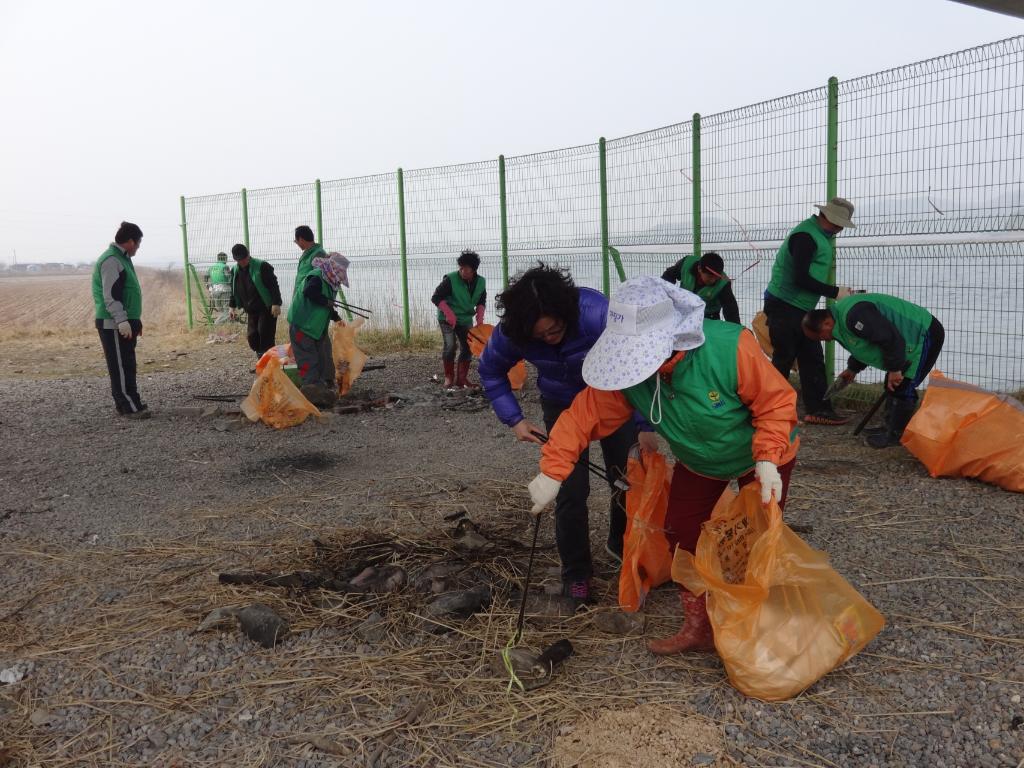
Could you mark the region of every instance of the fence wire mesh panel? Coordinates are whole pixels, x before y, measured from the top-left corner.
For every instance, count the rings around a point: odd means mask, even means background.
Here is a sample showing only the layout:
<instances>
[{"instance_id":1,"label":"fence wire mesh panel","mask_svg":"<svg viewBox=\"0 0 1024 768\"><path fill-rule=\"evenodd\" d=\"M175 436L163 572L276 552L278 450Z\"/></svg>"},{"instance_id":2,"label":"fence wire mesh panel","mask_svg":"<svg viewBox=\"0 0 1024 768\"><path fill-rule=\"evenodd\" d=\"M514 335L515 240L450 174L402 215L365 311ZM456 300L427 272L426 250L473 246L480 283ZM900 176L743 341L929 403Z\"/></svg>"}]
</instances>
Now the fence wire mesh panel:
<instances>
[{"instance_id":1,"label":"fence wire mesh panel","mask_svg":"<svg viewBox=\"0 0 1024 768\"><path fill-rule=\"evenodd\" d=\"M662 244L692 242L692 123L683 123L648 132L606 141L606 153L610 244L617 248L621 245Z\"/></svg>"},{"instance_id":2,"label":"fence wire mesh panel","mask_svg":"<svg viewBox=\"0 0 1024 768\"><path fill-rule=\"evenodd\" d=\"M601 230L600 199L600 165L598 144L577 147L506 159L506 176L509 250L537 250L555 248L569 248L600 247Z\"/></svg>"},{"instance_id":3,"label":"fence wire mesh panel","mask_svg":"<svg viewBox=\"0 0 1024 768\"><path fill-rule=\"evenodd\" d=\"M248 190L248 209L250 224L250 252L258 258L270 261L274 267L280 285L282 296L287 304L293 291L296 265L301 253L295 243L295 228L302 225L310 226L316 232L315 184L305 184L252 190Z\"/></svg>"},{"instance_id":4,"label":"fence wire mesh panel","mask_svg":"<svg viewBox=\"0 0 1024 768\"><path fill-rule=\"evenodd\" d=\"M499 190L498 165L495 160L469 164L408 171L404 175L404 182L408 252L412 254L448 253L458 255L462 250L489 251L500 251Z\"/></svg>"},{"instance_id":5,"label":"fence wire mesh panel","mask_svg":"<svg viewBox=\"0 0 1024 768\"><path fill-rule=\"evenodd\" d=\"M321 182L321 198L325 249L339 251L350 257L369 256L398 256L399 249L398 192L396 174L388 173L362 177Z\"/></svg>"},{"instance_id":6,"label":"fence wire mesh panel","mask_svg":"<svg viewBox=\"0 0 1024 768\"><path fill-rule=\"evenodd\" d=\"M840 191L857 205L857 236L976 232L1024 228L1024 38L1020 37L840 83L839 167Z\"/></svg>"},{"instance_id":7,"label":"fence wire mesh panel","mask_svg":"<svg viewBox=\"0 0 1024 768\"><path fill-rule=\"evenodd\" d=\"M824 202L826 194L826 157L827 91L821 88L719 114L701 117L700 138L702 208L702 239L707 248L715 243L781 240L792 227L815 212L812 204Z\"/></svg>"},{"instance_id":8,"label":"fence wire mesh panel","mask_svg":"<svg viewBox=\"0 0 1024 768\"><path fill-rule=\"evenodd\" d=\"M838 239L837 283L900 296L932 310L948 333L938 367L954 377L997 390L1019 391L1024 384L1024 312L1018 298L1024 294L1024 36L838 84L838 160L828 155L828 87L816 89L701 118L696 169L692 121L605 142L608 243L619 251L626 276L660 273L693 250L693 180L700 171L703 250L722 254L745 325L760 311L777 249L788 231L824 201L831 172L838 181L837 193L854 201L856 229L846 229ZM535 265L538 259L568 268L578 285L602 289L602 197L598 143L505 159L505 182L510 276ZM429 298L462 249L477 250L488 286L487 321L495 322L495 297L501 289L501 209L498 162L488 161L404 172L404 198L411 325L422 330L436 330L436 310ZM324 246L352 257L350 302L373 309L375 328L403 328L398 180L392 173L324 182L321 191ZM316 226L315 184L249 191L247 199L252 254L275 264L286 302L291 293L298 250L292 242L296 225ZM240 193L185 199L189 257L201 271L244 236ZM857 381L878 382L881 374L865 371ZM838 372L846 363L841 348L834 363Z\"/></svg>"},{"instance_id":9,"label":"fence wire mesh panel","mask_svg":"<svg viewBox=\"0 0 1024 768\"><path fill-rule=\"evenodd\" d=\"M205 270L216 261L216 257L219 252L227 253L231 264L230 250L233 245L244 241L244 230L241 192L185 198L185 210L190 262L202 276Z\"/></svg>"}]
</instances>

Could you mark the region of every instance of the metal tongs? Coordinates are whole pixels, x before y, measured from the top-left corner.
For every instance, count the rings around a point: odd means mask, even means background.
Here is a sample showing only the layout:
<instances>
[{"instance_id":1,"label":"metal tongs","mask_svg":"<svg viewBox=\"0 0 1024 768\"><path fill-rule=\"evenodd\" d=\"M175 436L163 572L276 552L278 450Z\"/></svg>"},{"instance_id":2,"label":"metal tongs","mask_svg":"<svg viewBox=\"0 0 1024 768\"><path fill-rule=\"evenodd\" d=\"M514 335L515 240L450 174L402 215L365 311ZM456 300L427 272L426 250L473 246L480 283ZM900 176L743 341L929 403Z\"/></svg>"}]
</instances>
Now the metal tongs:
<instances>
[{"instance_id":1,"label":"metal tongs","mask_svg":"<svg viewBox=\"0 0 1024 768\"><path fill-rule=\"evenodd\" d=\"M588 460L587 467L590 472L597 477L609 483L616 488L623 491L630 491L630 484L622 477L612 480L604 469L598 465ZM531 434L538 438L542 443L546 443L548 439L547 435L531 430Z\"/></svg>"}]
</instances>

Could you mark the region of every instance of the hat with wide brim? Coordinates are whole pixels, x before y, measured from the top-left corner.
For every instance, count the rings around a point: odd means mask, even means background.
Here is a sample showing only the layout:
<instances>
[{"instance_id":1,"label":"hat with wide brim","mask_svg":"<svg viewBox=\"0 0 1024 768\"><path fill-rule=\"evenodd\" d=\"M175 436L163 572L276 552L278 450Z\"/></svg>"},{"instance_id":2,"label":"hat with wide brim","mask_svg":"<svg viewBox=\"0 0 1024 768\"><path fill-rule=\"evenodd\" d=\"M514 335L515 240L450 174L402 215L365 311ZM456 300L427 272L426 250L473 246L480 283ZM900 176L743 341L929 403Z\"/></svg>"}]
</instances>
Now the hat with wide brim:
<instances>
[{"instance_id":1,"label":"hat with wide brim","mask_svg":"<svg viewBox=\"0 0 1024 768\"><path fill-rule=\"evenodd\" d=\"M631 279L622 284L609 302L606 328L585 358L582 369L583 378L588 385L598 390L621 390L640 383L650 377L674 351L693 349L704 343L703 325L705 302L697 295L657 277L644 276Z\"/></svg>"},{"instance_id":2,"label":"hat with wide brim","mask_svg":"<svg viewBox=\"0 0 1024 768\"><path fill-rule=\"evenodd\" d=\"M814 207L818 208L828 221L834 225L846 228L855 228L852 218L854 211L854 207L852 203L844 198L835 197L825 204L815 204Z\"/></svg>"}]
</instances>

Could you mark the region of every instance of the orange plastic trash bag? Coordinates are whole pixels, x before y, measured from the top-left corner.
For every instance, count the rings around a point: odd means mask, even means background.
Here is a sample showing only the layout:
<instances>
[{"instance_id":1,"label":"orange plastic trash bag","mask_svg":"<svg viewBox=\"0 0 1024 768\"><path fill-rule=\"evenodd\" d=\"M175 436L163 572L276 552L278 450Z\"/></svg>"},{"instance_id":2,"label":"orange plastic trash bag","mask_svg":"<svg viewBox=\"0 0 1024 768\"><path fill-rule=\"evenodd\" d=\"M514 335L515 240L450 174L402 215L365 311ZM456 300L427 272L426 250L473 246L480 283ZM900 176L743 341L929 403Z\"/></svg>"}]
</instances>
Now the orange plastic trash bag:
<instances>
[{"instance_id":1,"label":"orange plastic trash bag","mask_svg":"<svg viewBox=\"0 0 1024 768\"><path fill-rule=\"evenodd\" d=\"M290 343L277 345L266 351L259 359L256 365L255 370L257 374L262 373L268 361L271 357L277 358L282 366L291 364L294 365L295 361L293 356Z\"/></svg>"},{"instance_id":2,"label":"orange plastic trash bag","mask_svg":"<svg viewBox=\"0 0 1024 768\"><path fill-rule=\"evenodd\" d=\"M482 324L469 329L468 338L470 349L474 356L480 357L494 329L492 324ZM508 377L512 389L517 391L522 389L527 377L525 363L521 360L509 370Z\"/></svg>"},{"instance_id":3,"label":"orange plastic trash bag","mask_svg":"<svg viewBox=\"0 0 1024 768\"><path fill-rule=\"evenodd\" d=\"M320 418L320 411L306 399L295 385L284 373L279 357L270 350L261 357L262 368L256 377L249 394L241 403L241 410L250 421L262 421L269 426L279 429L295 426L302 423L310 415Z\"/></svg>"},{"instance_id":4,"label":"orange plastic trash bag","mask_svg":"<svg viewBox=\"0 0 1024 768\"><path fill-rule=\"evenodd\" d=\"M332 329L332 353L335 366L338 389L338 393L341 397L349 392L353 383L361 374L368 358L366 354L356 344L355 335L365 321L361 316L350 322L334 322Z\"/></svg>"},{"instance_id":5,"label":"orange plastic trash bag","mask_svg":"<svg viewBox=\"0 0 1024 768\"><path fill-rule=\"evenodd\" d=\"M627 525L624 537L623 558L620 570L618 597L620 607L627 612L637 612L643 605L650 590L671 580L672 558L665 532L665 525L671 474L666 458L661 453L643 454L642 461L631 457L627 464L627 481L631 487L626 496ZM714 510L731 501L735 494L726 487Z\"/></svg>"},{"instance_id":6,"label":"orange plastic trash bag","mask_svg":"<svg viewBox=\"0 0 1024 768\"><path fill-rule=\"evenodd\" d=\"M1010 396L996 394L975 386L947 378L939 371L933 369L921 406L907 426L901 441L906 448L922 462L932 477L943 476L977 478L1011 491L1024 492L1024 404Z\"/></svg>"},{"instance_id":7,"label":"orange plastic trash bag","mask_svg":"<svg viewBox=\"0 0 1024 768\"><path fill-rule=\"evenodd\" d=\"M707 592L707 608L718 652L731 682L743 694L770 702L795 696L860 651L884 626L884 617L829 565L827 555L810 547L782 522L782 512L774 501L768 506L761 505L759 484L745 484L731 504L721 506L703 526L694 555L677 549L672 568L672 578L696 594Z\"/></svg>"}]
</instances>

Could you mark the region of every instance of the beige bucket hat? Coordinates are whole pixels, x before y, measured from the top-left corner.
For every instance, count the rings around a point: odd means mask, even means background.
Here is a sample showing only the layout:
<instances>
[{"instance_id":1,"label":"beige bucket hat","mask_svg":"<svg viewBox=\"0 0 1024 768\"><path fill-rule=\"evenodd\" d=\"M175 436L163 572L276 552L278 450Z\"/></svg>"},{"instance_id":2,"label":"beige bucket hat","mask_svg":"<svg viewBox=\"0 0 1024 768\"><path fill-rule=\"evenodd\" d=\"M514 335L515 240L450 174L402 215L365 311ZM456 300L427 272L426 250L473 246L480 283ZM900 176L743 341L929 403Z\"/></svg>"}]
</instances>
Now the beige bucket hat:
<instances>
[{"instance_id":1,"label":"beige bucket hat","mask_svg":"<svg viewBox=\"0 0 1024 768\"><path fill-rule=\"evenodd\" d=\"M814 207L818 208L828 221L834 225L846 228L855 228L852 218L854 211L854 206L851 202L844 198L838 197L834 197L825 204L815 204Z\"/></svg>"}]
</instances>

